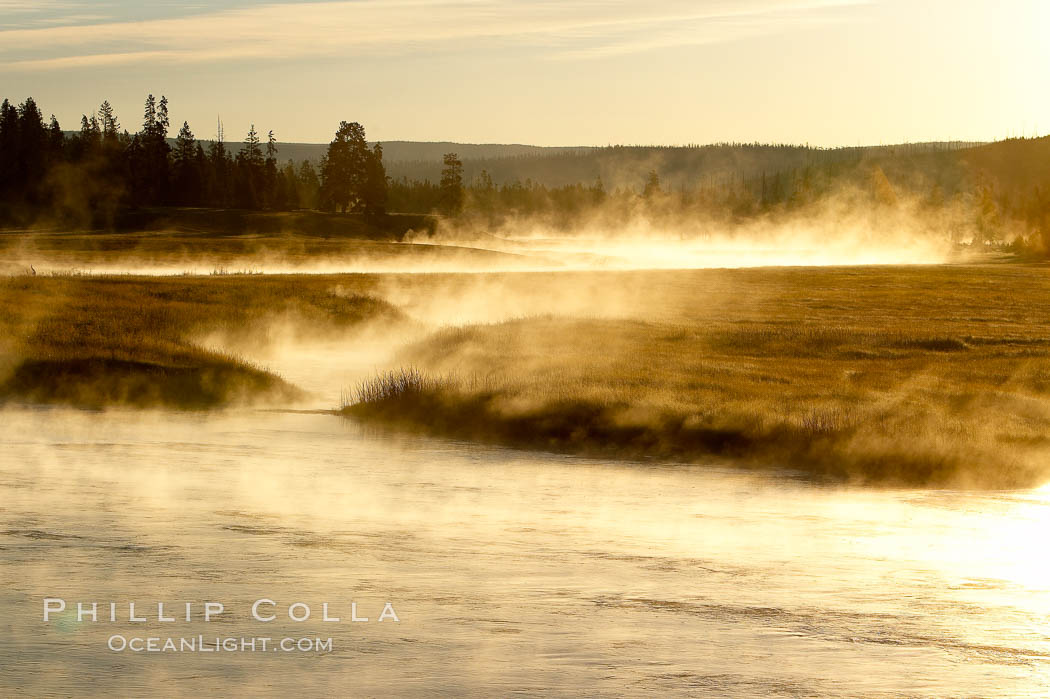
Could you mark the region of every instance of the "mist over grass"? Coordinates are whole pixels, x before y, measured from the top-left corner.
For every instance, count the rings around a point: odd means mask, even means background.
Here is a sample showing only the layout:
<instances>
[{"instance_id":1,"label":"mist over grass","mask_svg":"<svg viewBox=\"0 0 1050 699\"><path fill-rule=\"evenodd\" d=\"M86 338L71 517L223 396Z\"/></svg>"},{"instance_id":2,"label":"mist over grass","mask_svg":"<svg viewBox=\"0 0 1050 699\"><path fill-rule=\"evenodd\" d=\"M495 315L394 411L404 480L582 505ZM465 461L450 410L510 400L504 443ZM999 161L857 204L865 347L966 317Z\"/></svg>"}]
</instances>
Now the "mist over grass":
<instances>
[{"instance_id":1,"label":"mist over grass","mask_svg":"<svg viewBox=\"0 0 1050 699\"><path fill-rule=\"evenodd\" d=\"M510 269L536 267L543 263L515 254L443 244L428 240L429 217L387 217L400 222L400 228L378 230L359 217L310 213L250 212L180 209L160 211L129 222L141 225L117 232L76 230L62 227L0 230L0 274L50 273L54 272L166 274L207 274L215 270L279 273L309 273L404 271L466 271L472 269ZM418 244L403 243L406 234L416 236L423 238Z\"/></svg>"},{"instance_id":2,"label":"mist over grass","mask_svg":"<svg viewBox=\"0 0 1050 699\"><path fill-rule=\"evenodd\" d=\"M127 406L202 409L242 403L289 403L301 398L303 392L273 373L229 353L205 349L203 338L221 336L230 344L265 344L272 333L280 333L279 339L316 336L344 331L373 321L394 324L404 321L403 315L387 303L370 296L332 290L329 283L292 278L218 277L159 279L138 278L22 277L0 278L0 325L4 339L0 345L0 401L15 400L42 403L62 403L85 407Z\"/></svg>"},{"instance_id":3,"label":"mist over grass","mask_svg":"<svg viewBox=\"0 0 1050 699\"><path fill-rule=\"evenodd\" d=\"M275 272L463 272L524 270L685 269L782 265L935 264L987 252L1014 250L1005 246L1005 238L993 240L970 200L954 200L934 205L911 189L894 190L884 176L873 183L838 182L784 207L756 208L744 216L718 210L658 186L642 194L624 192L582 205L533 210L475 207L456 216L390 215L382 226L367 217L309 212L251 212L210 209L158 209L125 216L130 227L122 232L50 230L9 231L0 235L0 247L6 254L0 271L85 269L100 272L173 273L229 269Z\"/></svg>"},{"instance_id":4,"label":"mist over grass","mask_svg":"<svg viewBox=\"0 0 1050 699\"><path fill-rule=\"evenodd\" d=\"M1050 341L1045 337L1046 301L1049 285L1040 268L937 267L911 270L883 268L678 273L676 281L655 282L650 302L666 304L652 313L656 320L543 316L446 329L406 348L396 359L403 368L367 381L346 400L345 413L439 434L520 447L619 457L731 462L761 468L788 467L817 477L865 483L995 488L1029 486L1046 480L1050 450Z\"/></svg>"},{"instance_id":5,"label":"mist over grass","mask_svg":"<svg viewBox=\"0 0 1050 699\"><path fill-rule=\"evenodd\" d=\"M344 394L344 414L422 432L519 447L624 458L729 463L754 468L788 468L824 479L876 484L995 488L1033 485L1046 480L1050 438L1050 285L1042 265L985 265L810 267L689 270L370 275L213 275L197 277L14 276L0 279L0 400L97 406L208 408L246 404L295 405L303 392L247 357L264 358L271 346L287 368L312 339L336 344L327 361L355 361L356 337L379 343L375 376Z\"/></svg>"},{"instance_id":6,"label":"mist over grass","mask_svg":"<svg viewBox=\"0 0 1050 699\"><path fill-rule=\"evenodd\" d=\"M890 264L936 264L1009 248L985 239L967 203L955 202L933 208L915 194L884 192L882 200L869 191L852 185L844 185L795 208L753 212L747 216L715 215L705 210L688 208L677 193L660 191L641 197L633 195L604 201L573 212L568 219L558 211L521 214L502 212L489 217L467 215L441 221L435 233L409 235L406 240L479 247L553 260L568 269L686 269L787 266Z\"/></svg>"}]
</instances>

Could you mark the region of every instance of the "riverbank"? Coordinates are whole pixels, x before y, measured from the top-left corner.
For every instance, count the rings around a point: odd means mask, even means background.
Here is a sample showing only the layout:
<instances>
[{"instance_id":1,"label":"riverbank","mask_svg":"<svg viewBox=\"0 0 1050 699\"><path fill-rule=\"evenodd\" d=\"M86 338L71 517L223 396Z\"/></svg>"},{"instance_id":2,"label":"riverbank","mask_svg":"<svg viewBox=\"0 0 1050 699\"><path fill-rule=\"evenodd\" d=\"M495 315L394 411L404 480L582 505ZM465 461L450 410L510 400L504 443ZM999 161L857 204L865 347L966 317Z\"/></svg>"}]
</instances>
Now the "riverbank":
<instances>
[{"instance_id":1,"label":"riverbank","mask_svg":"<svg viewBox=\"0 0 1050 699\"><path fill-rule=\"evenodd\" d=\"M272 367L332 396L339 386L312 382L318 371L362 361L356 339L369 335L374 378L349 393L341 411L346 416L417 432L523 448L627 459L651 459L793 469L821 479L890 485L1008 488L1045 482L1050 445L1050 282L1044 265L970 265L472 274L215 275L191 277L16 276L0 279L0 396L3 400L80 406L207 408L246 404L292 406L303 394ZM306 361L306 342L323 340L328 348Z\"/></svg>"},{"instance_id":2,"label":"riverbank","mask_svg":"<svg viewBox=\"0 0 1050 699\"><path fill-rule=\"evenodd\" d=\"M67 222L50 222L45 218L38 220L36 224L22 229L5 229L11 231L36 231L59 230L87 233L185 232L224 235L271 235L291 232L314 237L340 237L367 240L402 241L408 232L431 233L437 228L438 218L430 215L396 213L372 215L322 212L314 210L276 211L186 207L140 207L116 210L107 215L88 218L82 225L71 225Z\"/></svg>"},{"instance_id":3,"label":"riverbank","mask_svg":"<svg viewBox=\"0 0 1050 699\"><path fill-rule=\"evenodd\" d=\"M650 287L636 291L633 307L621 299L621 317L531 317L443 330L401 352L397 361L403 368L363 383L343 408L345 414L445 436L535 449L606 456L704 461L729 459L748 466L792 468L820 478L882 484L996 488L1028 486L1045 481L1050 429L1050 285L1042 266L989 266L717 270L649 275Z\"/></svg>"},{"instance_id":4,"label":"riverbank","mask_svg":"<svg viewBox=\"0 0 1050 699\"><path fill-rule=\"evenodd\" d=\"M395 214L372 218L356 214L330 214L313 211L265 212L201 209L153 209L124 212L113 226L83 229L45 226L0 229L0 274L77 273L203 274L236 272L307 273L359 271L462 271L476 269L515 269L557 265L550 261L458 243L443 243L433 238L439 218L425 215Z\"/></svg>"}]
</instances>

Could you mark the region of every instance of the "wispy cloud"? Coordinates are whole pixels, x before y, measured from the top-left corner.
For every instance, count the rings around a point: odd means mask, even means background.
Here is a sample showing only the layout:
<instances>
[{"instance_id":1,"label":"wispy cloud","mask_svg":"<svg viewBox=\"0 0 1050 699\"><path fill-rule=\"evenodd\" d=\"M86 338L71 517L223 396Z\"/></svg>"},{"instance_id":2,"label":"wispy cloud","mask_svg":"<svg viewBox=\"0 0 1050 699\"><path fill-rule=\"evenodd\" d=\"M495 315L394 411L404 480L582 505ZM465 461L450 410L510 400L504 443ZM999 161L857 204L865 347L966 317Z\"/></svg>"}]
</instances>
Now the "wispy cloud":
<instances>
[{"instance_id":1,"label":"wispy cloud","mask_svg":"<svg viewBox=\"0 0 1050 699\"><path fill-rule=\"evenodd\" d=\"M531 48L546 58L579 60L676 46L715 43L789 31L841 19L843 8L864 4L869 0L657 0L645 3L634 0L543 0L525 3L512 0L358 0L354 1L273 4L203 12L182 16L148 19L97 21L71 20L56 26L24 26L0 31L0 71L52 70L146 62L180 63L397 54L463 48L476 44ZM12 0L0 0L0 8L27 4Z\"/></svg>"},{"instance_id":2,"label":"wispy cloud","mask_svg":"<svg viewBox=\"0 0 1050 699\"><path fill-rule=\"evenodd\" d=\"M44 0L0 0L0 11L5 12L33 12L31 13L44 12L56 9L67 9L78 6L75 2L63 2Z\"/></svg>"}]
</instances>

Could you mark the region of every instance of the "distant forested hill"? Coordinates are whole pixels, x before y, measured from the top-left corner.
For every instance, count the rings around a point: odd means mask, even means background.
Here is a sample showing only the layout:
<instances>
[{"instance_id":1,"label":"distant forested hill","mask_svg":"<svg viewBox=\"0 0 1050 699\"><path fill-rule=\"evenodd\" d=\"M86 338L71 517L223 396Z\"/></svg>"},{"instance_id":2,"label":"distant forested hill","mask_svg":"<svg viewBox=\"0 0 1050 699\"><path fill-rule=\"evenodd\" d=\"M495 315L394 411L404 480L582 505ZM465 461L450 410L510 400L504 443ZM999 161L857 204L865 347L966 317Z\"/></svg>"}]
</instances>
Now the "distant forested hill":
<instances>
[{"instance_id":1,"label":"distant forested hill","mask_svg":"<svg viewBox=\"0 0 1050 699\"><path fill-rule=\"evenodd\" d=\"M465 181L471 182L485 171L496 185L530 181L549 187L560 187L581 183L590 184L600 178L606 188L642 188L650 171L656 171L665 186L677 188L719 184L726 180L757 177L814 166L851 163L877 158L906 159L953 152L981 144L964 142L948 142L826 149L787 145L743 144L720 144L700 146L545 147L518 145L394 141L382 143L387 174L392 178L436 182L440 179L442 155L455 151L463 162ZM283 162L290 158L297 163L307 158L317 164L327 148L326 144L281 143L277 157ZM227 144L236 149L239 144Z\"/></svg>"},{"instance_id":2,"label":"distant forested hill","mask_svg":"<svg viewBox=\"0 0 1050 699\"><path fill-rule=\"evenodd\" d=\"M994 181L1004 190L1021 190L1035 186L1050 190L1050 136L1033 139L1014 139L998 142L967 150L958 154L961 166Z\"/></svg>"},{"instance_id":3,"label":"distant forested hill","mask_svg":"<svg viewBox=\"0 0 1050 699\"><path fill-rule=\"evenodd\" d=\"M939 160L954 162L957 157L944 155L983 144L970 142L940 142L826 149L791 145L743 144L718 144L699 146L661 146L549 147L514 144L467 144L447 142L387 141L382 143L387 174L394 180L402 179L437 182L440 178L443 154L455 152L463 162L465 180L470 183L484 171L499 185L528 181L549 187L561 187L579 183L590 184L600 178L606 188L642 188L650 171L655 171L666 187L676 188L719 185L735 179L750 178L813 167L817 168L876 160L897 161L905 167L927 166ZM317 165L327 149L327 144L278 143L278 160L283 163L290 159L297 163L307 159ZM235 154L241 146L239 142L227 142L227 147ZM211 142L202 139L201 144L207 150Z\"/></svg>"},{"instance_id":4,"label":"distant forested hill","mask_svg":"<svg viewBox=\"0 0 1050 699\"><path fill-rule=\"evenodd\" d=\"M733 180L758 177L807 168L847 164L880 157L913 157L922 155L948 153L976 145L972 143L945 142L873 147L822 149L791 145L729 144L672 147L654 146L616 146L595 148L542 149L514 156L493 156L480 149L468 157L463 150L456 151L463 162L465 180L472 181L485 171L496 185L530 181L549 187L562 187L579 183L591 184L600 178L605 188L642 189L650 172L656 172L664 186L673 189L731 184ZM437 181L440 176L441 162L422 159L398 160L384 152L388 175L396 179ZM464 148L449 143L449 147Z\"/></svg>"}]
</instances>

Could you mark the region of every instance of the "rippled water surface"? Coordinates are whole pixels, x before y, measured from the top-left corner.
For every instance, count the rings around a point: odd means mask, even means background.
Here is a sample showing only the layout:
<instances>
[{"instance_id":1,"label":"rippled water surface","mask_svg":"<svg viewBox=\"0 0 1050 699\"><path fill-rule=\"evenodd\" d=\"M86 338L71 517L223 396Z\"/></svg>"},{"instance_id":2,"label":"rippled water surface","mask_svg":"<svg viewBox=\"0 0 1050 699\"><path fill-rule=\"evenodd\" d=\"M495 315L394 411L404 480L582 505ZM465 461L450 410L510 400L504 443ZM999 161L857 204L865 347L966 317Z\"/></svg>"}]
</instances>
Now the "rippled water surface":
<instances>
[{"instance_id":1,"label":"rippled water surface","mask_svg":"<svg viewBox=\"0 0 1050 699\"><path fill-rule=\"evenodd\" d=\"M635 695L679 692L715 696L1045 696L1050 687L1050 577L1044 546L1050 530L1050 492L974 493L821 488L795 479L709 467L607 462L519 452L370 431L332 415L242 411L218 415L11 409L0 413L0 632L0 687L3 695L353 695L534 694ZM134 653L109 651L106 640L113 636L331 637L331 652ZM69 613L43 624L44 597L118 603L118 621L78 622ZM156 601L173 606L221 600L227 609L216 621L157 622ZM273 599L281 616L269 625L249 620L250 604L261 597ZM293 624L283 610L300 600L312 607L311 619ZM146 609L148 622L127 621L129 600ZM386 601L401 620L376 620ZM320 621L324 601L342 622ZM351 601L370 622L349 622Z\"/></svg>"}]
</instances>

